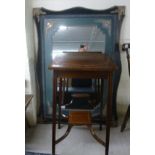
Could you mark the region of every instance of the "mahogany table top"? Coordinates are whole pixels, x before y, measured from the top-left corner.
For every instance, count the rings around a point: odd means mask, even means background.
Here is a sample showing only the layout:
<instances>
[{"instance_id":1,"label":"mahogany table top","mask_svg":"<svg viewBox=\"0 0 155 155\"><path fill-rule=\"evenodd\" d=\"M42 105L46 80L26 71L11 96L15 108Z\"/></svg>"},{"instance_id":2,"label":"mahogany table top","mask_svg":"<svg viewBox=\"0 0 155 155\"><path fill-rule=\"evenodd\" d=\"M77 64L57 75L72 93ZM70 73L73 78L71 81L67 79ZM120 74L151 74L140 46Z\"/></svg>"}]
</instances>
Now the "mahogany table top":
<instances>
[{"instance_id":1,"label":"mahogany table top","mask_svg":"<svg viewBox=\"0 0 155 155\"><path fill-rule=\"evenodd\" d=\"M67 53L63 53L55 55L52 55L52 64L50 64L49 69L54 70L72 70L89 71L112 71L116 70L117 67L113 62L111 58L102 53L88 52L69 52Z\"/></svg>"}]
</instances>

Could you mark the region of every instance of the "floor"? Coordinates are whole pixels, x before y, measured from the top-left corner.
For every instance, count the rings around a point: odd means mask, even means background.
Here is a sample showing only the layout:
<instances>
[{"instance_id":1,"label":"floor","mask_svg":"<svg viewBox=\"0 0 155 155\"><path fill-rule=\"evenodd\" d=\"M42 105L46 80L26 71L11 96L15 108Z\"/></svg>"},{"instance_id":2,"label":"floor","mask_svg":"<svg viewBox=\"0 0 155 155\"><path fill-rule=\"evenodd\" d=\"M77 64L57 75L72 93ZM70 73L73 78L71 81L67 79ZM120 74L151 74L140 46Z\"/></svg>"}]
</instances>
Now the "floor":
<instances>
[{"instance_id":1,"label":"floor","mask_svg":"<svg viewBox=\"0 0 155 155\"><path fill-rule=\"evenodd\" d=\"M56 146L56 153L62 155L104 155L104 146L103 146L97 142L93 138L90 133L85 126L76 126L78 127L73 127L70 133L67 138L58 144ZM25 146L27 152L28 151L43 153L51 153L52 148L51 150L52 145L51 140L52 131L51 128L51 124L39 124L35 127L29 129L26 133L26 142ZM130 155L130 133L129 124L127 124L127 127L123 133L120 132L120 126L113 128L111 128L111 135L110 142L109 155ZM105 133L105 128L103 125L103 130L101 131L100 132L98 126L93 126L95 129L97 134L104 139ZM57 137L60 137L65 131L67 127L66 125L63 125L61 129L57 129Z\"/></svg>"}]
</instances>

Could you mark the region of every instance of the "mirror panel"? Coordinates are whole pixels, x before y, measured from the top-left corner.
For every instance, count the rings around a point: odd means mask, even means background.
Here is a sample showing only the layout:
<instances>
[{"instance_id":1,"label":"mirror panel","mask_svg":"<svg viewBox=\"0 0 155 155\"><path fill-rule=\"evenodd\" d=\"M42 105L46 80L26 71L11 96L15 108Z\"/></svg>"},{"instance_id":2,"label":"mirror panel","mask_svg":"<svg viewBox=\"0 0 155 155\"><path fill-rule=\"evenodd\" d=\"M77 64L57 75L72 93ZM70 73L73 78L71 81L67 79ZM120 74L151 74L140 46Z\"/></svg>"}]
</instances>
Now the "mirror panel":
<instances>
[{"instance_id":1,"label":"mirror panel","mask_svg":"<svg viewBox=\"0 0 155 155\"><path fill-rule=\"evenodd\" d=\"M113 116L117 120L116 103L117 90L120 78L121 72L121 63L119 49L119 40L120 34L121 24L123 20L125 10L124 6L117 6L104 10L93 10L82 8L74 8L62 11L54 11L48 10L44 8L34 8L35 15L34 16L37 28L38 36L38 55L37 72L40 90L41 104L41 113L45 119L47 118L51 118L52 110L52 102L53 95L52 90L53 90L51 82L53 73L47 69L51 61L51 56L53 53L56 54L67 51L68 52L77 52L81 50L80 47L81 45L85 45L87 51L97 52L101 52L106 54L111 57L118 67L118 70L114 73L113 80L113 112ZM104 97L107 97L107 88L105 82L104 93ZM99 113L99 109L93 113Z\"/></svg>"},{"instance_id":2,"label":"mirror panel","mask_svg":"<svg viewBox=\"0 0 155 155\"><path fill-rule=\"evenodd\" d=\"M51 43L50 52L53 53L59 53L65 51L79 51L80 47L80 45L85 45L87 50L90 51L99 51L104 53L105 52L106 44L106 36L110 37L112 29L111 24L111 17L109 20L107 15L103 17L97 18L80 17L74 18L48 18L44 20L44 29L45 39L49 39L50 38Z\"/></svg>"}]
</instances>

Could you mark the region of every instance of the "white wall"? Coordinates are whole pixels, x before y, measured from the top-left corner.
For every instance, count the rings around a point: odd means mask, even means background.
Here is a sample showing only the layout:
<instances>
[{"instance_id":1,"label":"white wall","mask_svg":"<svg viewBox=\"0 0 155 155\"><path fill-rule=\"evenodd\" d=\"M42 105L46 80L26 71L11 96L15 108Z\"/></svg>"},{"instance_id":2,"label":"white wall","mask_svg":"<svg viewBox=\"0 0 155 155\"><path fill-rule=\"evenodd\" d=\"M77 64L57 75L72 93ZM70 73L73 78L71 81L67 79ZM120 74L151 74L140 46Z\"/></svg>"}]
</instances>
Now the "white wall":
<instances>
[{"instance_id":1,"label":"white wall","mask_svg":"<svg viewBox=\"0 0 155 155\"><path fill-rule=\"evenodd\" d=\"M73 7L83 7L92 9L101 10L109 8L113 6L120 5L125 5L126 7L126 14L123 22L120 41L121 43L125 42L130 41L130 1L128 0L25 0L26 4L26 27L27 41L28 51L29 63L31 67L30 66L31 80L31 85L33 90L31 91L35 91L35 77L34 72L35 52L36 52L34 46L34 38L33 33L34 35L34 30L32 16L32 8L41 7L43 7L52 10L62 10L67 9ZM130 87L129 80L127 66L126 56L125 53L121 53L122 67L122 72L121 79L118 91L117 100L118 102L119 112L124 113L125 109L126 111L126 106L129 102L129 85ZM31 114L33 113L30 120L34 123L36 120L36 103L34 103L34 107L32 108L31 109ZM119 105L125 105L125 108L122 106ZM33 101L36 102L36 101L37 100Z\"/></svg>"},{"instance_id":2,"label":"white wall","mask_svg":"<svg viewBox=\"0 0 155 155\"><path fill-rule=\"evenodd\" d=\"M26 116L28 119L30 125L35 125L37 121L37 103L36 90L36 86L35 69L35 63L36 59L35 59L34 36L34 26L33 22L32 7L32 0L25 0L25 23L26 35L27 49L25 66L25 79L26 79L28 84L25 90L27 94L28 93L32 93L34 96L31 103L28 108L26 112Z\"/></svg>"}]
</instances>

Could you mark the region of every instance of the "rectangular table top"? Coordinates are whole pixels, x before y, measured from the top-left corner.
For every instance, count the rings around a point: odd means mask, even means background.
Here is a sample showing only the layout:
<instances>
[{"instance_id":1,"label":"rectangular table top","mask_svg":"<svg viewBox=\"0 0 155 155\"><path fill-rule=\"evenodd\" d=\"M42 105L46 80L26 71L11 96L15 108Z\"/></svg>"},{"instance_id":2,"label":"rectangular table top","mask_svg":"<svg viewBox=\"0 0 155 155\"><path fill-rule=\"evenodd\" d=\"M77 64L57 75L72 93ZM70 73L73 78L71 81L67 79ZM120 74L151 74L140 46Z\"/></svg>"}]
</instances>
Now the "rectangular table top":
<instances>
[{"instance_id":1,"label":"rectangular table top","mask_svg":"<svg viewBox=\"0 0 155 155\"><path fill-rule=\"evenodd\" d=\"M53 54L52 57L52 64L49 65L49 69L54 70L65 70L90 71L112 71L116 70L117 66L114 63L111 58L102 53L88 52L67 52L69 53Z\"/></svg>"}]
</instances>

